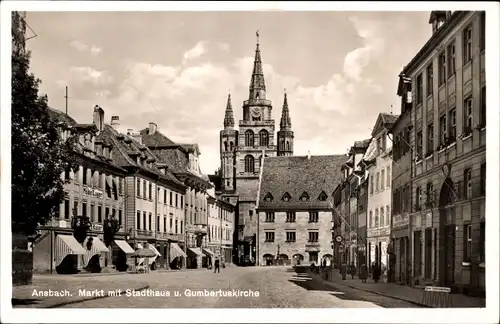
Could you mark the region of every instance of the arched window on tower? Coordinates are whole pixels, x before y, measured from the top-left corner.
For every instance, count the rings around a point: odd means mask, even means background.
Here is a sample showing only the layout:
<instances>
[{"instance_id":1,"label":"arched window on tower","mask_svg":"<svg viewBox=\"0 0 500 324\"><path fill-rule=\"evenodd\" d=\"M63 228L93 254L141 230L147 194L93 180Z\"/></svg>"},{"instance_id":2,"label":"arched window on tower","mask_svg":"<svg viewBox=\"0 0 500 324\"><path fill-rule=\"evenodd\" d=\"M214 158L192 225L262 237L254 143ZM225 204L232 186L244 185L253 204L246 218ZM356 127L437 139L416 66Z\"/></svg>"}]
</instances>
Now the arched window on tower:
<instances>
[{"instance_id":1,"label":"arched window on tower","mask_svg":"<svg viewBox=\"0 0 500 324\"><path fill-rule=\"evenodd\" d=\"M252 130L247 130L245 133L245 146L248 146L253 147L254 145L254 134Z\"/></svg>"},{"instance_id":2,"label":"arched window on tower","mask_svg":"<svg viewBox=\"0 0 500 324\"><path fill-rule=\"evenodd\" d=\"M224 151L227 151L228 149L228 145L226 141L224 141Z\"/></svg>"},{"instance_id":3,"label":"arched window on tower","mask_svg":"<svg viewBox=\"0 0 500 324\"><path fill-rule=\"evenodd\" d=\"M255 169L254 161L254 157L251 155L247 155L245 158L245 172L249 173L253 173Z\"/></svg>"},{"instance_id":4,"label":"arched window on tower","mask_svg":"<svg viewBox=\"0 0 500 324\"><path fill-rule=\"evenodd\" d=\"M230 143L230 150L232 153L234 146L233 148L234 145L232 141Z\"/></svg>"},{"instance_id":5,"label":"arched window on tower","mask_svg":"<svg viewBox=\"0 0 500 324\"><path fill-rule=\"evenodd\" d=\"M265 129L261 130L259 134L260 140L260 146L265 146L266 148L269 144L269 134Z\"/></svg>"},{"instance_id":6,"label":"arched window on tower","mask_svg":"<svg viewBox=\"0 0 500 324\"><path fill-rule=\"evenodd\" d=\"M290 142L288 141L286 141L286 150L289 151L290 149Z\"/></svg>"}]
</instances>

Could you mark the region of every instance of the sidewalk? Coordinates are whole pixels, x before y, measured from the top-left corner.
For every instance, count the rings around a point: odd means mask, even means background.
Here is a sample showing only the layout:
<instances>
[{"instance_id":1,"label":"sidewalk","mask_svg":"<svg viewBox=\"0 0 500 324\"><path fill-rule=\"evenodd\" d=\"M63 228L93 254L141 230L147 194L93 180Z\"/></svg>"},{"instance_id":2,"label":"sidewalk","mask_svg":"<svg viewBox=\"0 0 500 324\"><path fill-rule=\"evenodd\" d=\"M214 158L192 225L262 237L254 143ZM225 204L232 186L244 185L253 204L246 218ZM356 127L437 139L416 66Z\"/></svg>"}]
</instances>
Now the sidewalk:
<instances>
[{"instance_id":1,"label":"sidewalk","mask_svg":"<svg viewBox=\"0 0 500 324\"><path fill-rule=\"evenodd\" d=\"M334 270L334 274L331 281L326 281L318 274L311 274L316 280L320 280L324 283L342 285L355 289L372 293L387 297L401 300L415 304L424 307L430 307L422 303L422 299L423 289L400 285L393 283L385 283L383 282L375 283L369 278L365 284L359 278L342 280L340 274ZM486 307L486 302L484 298L471 297L461 294L451 294L451 308L475 308Z\"/></svg>"},{"instance_id":2,"label":"sidewalk","mask_svg":"<svg viewBox=\"0 0 500 324\"><path fill-rule=\"evenodd\" d=\"M86 278L70 276L48 276L34 275L33 284L24 286L14 286L12 290L12 304L13 308L52 308L59 307L64 305L78 303L83 301L111 297L109 293L121 288L122 294L128 289L135 290L143 290L149 288L149 284L142 282L133 282L129 280L106 280L94 278ZM95 292L79 296L79 291L84 289L88 292ZM66 294L61 296L62 291Z\"/></svg>"}]
</instances>

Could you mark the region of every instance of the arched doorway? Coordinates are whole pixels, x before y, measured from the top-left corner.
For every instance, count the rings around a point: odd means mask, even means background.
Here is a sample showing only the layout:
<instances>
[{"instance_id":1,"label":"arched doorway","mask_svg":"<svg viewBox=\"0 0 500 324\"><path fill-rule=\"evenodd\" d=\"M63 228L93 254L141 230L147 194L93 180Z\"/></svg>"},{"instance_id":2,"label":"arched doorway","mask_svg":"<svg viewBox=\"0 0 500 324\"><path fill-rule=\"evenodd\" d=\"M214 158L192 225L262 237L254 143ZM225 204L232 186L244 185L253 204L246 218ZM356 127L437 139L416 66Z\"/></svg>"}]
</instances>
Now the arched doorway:
<instances>
[{"instance_id":1,"label":"arched doorway","mask_svg":"<svg viewBox=\"0 0 500 324\"><path fill-rule=\"evenodd\" d=\"M272 254L264 254L263 257L264 261L266 266L268 266L272 265L274 257Z\"/></svg>"},{"instance_id":2,"label":"arched doorway","mask_svg":"<svg viewBox=\"0 0 500 324\"><path fill-rule=\"evenodd\" d=\"M301 265L303 263L304 257L303 255L299 254L295 254L295 256L294 254L292 258L293 260L293 265L296 266Z\"/></svg>"},{"instance_id":3,"label":"arched doorway","mask_svg":"<svg viewBox=\"0 0 500 324\"><path fill-rule=\"evenodd\" d=\"M440 256L440 260L443 260L440 265L440 276L443 278L442 281L446 286L454 285L455 257L456 234L455 221L455 208L449 205L453 203L455 195L454 182L447 176L441 188L439 198L439 227L440 237L444 240L438 244L444 247L441 251Z\"/></svg>"},{"instance_id":4,"label":"arched doorway","mask_svg":"<svg viewBox=\"0 0 500 324\"><path fill-rule=\"evenodd\" d=\"M288 264L289 263L289 259L288 255L284 254L280 254L278 257L278 261L280 265Z\"/></svg>"}]
</instances>

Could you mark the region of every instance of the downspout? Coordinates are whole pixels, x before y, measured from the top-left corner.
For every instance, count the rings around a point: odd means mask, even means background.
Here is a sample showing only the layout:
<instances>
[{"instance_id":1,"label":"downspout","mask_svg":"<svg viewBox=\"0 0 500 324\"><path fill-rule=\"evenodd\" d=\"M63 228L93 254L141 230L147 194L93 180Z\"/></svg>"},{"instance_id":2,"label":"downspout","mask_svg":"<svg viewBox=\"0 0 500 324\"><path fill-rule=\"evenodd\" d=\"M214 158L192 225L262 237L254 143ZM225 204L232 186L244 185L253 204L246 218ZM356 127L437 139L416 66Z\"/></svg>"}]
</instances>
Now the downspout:
<instances>
[{"instance_id":1,"label":"downspout","mask_svg":"<svg viewBox=\"0 0 500 324\"><path fill-rule=\"evenodd\" d=\"M257 195L256 206L255 208L257 216L257 223L256 240L255 244L256 250L256 265L260 265L259 260L259 250L260 244L257 242L260 242L260 216L258 211L260 198L261 185L262 179L264 162L265 158L265 151L263 148L262 153L262 161L260 167L259 178L259 182Z\"/></svg>"}]
</instances>

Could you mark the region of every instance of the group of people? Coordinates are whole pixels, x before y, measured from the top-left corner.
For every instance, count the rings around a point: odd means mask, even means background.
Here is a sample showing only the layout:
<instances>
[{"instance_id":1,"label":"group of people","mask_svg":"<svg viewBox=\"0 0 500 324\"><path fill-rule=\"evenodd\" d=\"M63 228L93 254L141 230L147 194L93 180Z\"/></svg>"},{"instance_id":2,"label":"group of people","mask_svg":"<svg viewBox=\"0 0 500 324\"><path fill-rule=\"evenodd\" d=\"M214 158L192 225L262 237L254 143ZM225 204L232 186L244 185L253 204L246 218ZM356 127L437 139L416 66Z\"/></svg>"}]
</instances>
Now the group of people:
<instances>
[{"instance_id":1,"label":"group of people","mask_svg":"<svg viewBox=\"0 0 500 324\"><path fill-rule=\"evenodd\" d=\"M359 270L358 277L363 281L361 282L366 282L368 275L371 269L372 279L377 283L380 279L382 272L382 267L386 267L383 264L381 265L375 262L374 261L370 270L365 263L361 265ZM340 269L340 273L342 277L342 281L346 279L347 275L351 275L351 278L354 279L354 277L357 273L356 265L353 263L349 264L342 264Z\"/></svg>"}]
</instances>

